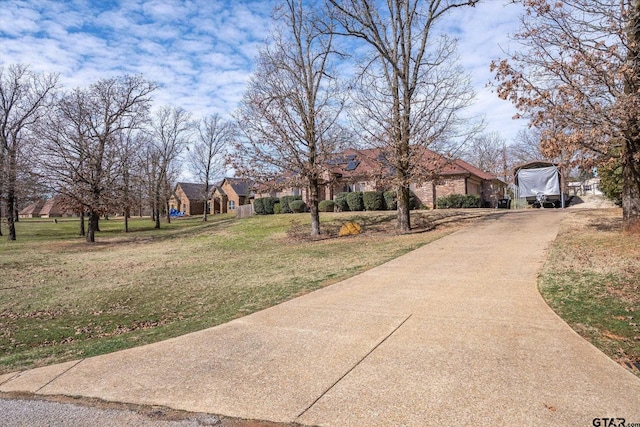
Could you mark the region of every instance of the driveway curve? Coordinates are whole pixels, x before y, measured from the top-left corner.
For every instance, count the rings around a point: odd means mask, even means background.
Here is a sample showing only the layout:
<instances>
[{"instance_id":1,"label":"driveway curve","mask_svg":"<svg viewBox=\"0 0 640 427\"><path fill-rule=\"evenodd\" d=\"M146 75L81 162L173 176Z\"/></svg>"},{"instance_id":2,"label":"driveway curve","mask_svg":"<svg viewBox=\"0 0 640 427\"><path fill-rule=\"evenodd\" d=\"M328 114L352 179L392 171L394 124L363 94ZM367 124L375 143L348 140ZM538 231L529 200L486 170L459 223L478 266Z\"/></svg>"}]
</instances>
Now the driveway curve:
<instances>
[{"instance_id":1,"label":"driveway curve","mask_svg":"<svg viewBox=\"0 0 640 427\"><path fill-rule=\"evenodd\" d=\"M574 333L546 304L537 291L536 279L566 211L554 210L512 211L491 217L358 276L257 313L208 329L151 345L0 377L0 391L90 397L110 401L149 405L249 419L328 426L551 425L592 426L596 418L624 418L627 424L640 423L640 380Z\"/></svg>"}]
</instances>

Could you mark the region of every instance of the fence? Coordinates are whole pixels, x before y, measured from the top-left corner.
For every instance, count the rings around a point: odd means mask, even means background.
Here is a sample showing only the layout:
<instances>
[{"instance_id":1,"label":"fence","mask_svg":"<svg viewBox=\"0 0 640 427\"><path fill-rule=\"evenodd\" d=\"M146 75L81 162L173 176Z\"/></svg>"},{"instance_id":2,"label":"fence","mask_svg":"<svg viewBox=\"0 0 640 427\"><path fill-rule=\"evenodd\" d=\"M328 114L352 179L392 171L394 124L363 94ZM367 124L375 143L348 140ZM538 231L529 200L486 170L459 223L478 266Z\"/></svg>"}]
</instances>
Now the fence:
<instances>
[{"instance_id":1,"label":"fence","mask_svg":"<svg viewBox=\"0 0 640 427\"><path fill-rule=\"evenodd\" d=\"M250 217L254 214L253 205L254 204L248 204L250 205L245 205L237 206L236 211L236 218L245 218Z\"/></svg>"}]
</instances>

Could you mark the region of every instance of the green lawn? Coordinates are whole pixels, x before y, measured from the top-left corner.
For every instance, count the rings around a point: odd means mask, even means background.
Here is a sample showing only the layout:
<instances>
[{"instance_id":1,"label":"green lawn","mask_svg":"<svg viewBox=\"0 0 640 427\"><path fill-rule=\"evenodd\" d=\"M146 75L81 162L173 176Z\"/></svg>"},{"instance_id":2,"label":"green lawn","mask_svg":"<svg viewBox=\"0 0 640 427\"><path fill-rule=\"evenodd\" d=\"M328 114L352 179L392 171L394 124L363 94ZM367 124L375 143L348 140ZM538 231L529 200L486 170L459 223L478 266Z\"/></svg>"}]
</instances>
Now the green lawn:
<instances>
[{"instance_id":1,"label":"green lawn","mask_svg":"<svg viewBox=\"0 0 640 427\"><path fill-rule=\"evenodd\" d=\"M214 216L205 224L199 218L175 220L156 231L148 218L131 220L131 233L124 233L122 220L101 221L95 244L88 244L77 235L78 220L49 221L21 220L17 225L18 241L0 240L0 373L81 358L161 340L216 325L278 303L364 271L443 236L476 217L493 213L489 210L452 211L417 211L412 214L414 223L427 230L435 221L442 224L432 231L403 235L394 234L395 213L322 214L322 226L332 234L318 241L305 238L310 221L308 214L279 215L238 220L229 216ZM356 237L334 238L341 224L354 218L364 226L364 234Z\"/></svg>"}]
</instances>

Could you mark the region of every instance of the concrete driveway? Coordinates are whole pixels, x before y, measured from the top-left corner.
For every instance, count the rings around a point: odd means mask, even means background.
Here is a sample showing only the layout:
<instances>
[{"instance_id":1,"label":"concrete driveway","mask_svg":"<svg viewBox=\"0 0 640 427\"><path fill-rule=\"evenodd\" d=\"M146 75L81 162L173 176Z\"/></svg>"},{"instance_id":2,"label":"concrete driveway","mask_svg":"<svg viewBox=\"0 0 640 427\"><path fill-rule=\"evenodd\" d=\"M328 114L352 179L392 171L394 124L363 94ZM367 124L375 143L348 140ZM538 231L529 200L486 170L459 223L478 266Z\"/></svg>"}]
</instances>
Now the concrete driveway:
<instances>
[{"instance_id":1,"label":"concrete driveway","mask_svg":"<svg viewBox=\"0 0 640 427\"><path fill-rule=\"evenodd\" d=\"M487 219L358 276L285 303L223 325L151 345L0 377L0 391L90 397L111 401L164 406L177 409L251 419L333 426L547 425L592 426L594 418L624 418L627 424L640 422L640 380L577 335L549 309L537 291L536 278L566 212L559 210L529 210L512 212Z\"/></svg>"}]
</instances>

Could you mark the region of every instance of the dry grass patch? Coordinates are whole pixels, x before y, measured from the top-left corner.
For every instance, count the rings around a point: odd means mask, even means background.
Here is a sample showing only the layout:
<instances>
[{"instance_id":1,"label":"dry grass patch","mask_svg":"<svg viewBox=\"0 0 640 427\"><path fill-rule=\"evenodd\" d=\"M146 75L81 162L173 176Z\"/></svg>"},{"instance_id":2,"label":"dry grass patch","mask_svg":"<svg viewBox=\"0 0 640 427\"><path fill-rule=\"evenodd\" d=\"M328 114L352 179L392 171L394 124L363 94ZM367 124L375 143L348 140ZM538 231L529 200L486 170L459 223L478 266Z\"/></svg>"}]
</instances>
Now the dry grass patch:
<instances>
[{"instance_id":1,"label":"dry grass patch","mask_svg":"<svg viewBox=\"0 0 640 427\"><path fill-rule=\"evenodd\" d=\"M617 209L576 211L563 222L561 231L554 243L539 282L541 292L551 307L580 334L618 362L640 363L640 243L637 237L621 233L621 211Z\"/></svg>"},{"instance_id":2,"label":"dry grass patch","mask_svg":"<svg viewBox=\"0 0 640 427\"><path fill-rule=\"evenodd\" d=\"M97 244L88 245L75 235L78 222L18 222L18 242L0 241L0 269L3 275L0 290L0 373L90 356L157 341L213 326L284 301L364 271L441 237L495 210L417 211L411 214L416 225L424 224L423 232L406 235L395 234L395 213L323 214L321 220L326 233L321 240L286 237L292 221L297 221L308 234L309 214L274 215L237 220L227 217L214 217L206 224L197 219L182 219L155 231L148 219L135 220L130 224L134 232L125 234L119 221L102 221ZM330 232L346 220L361 221L364 232L360 237L334 238Z\"/></svg>"}]
</instances>

